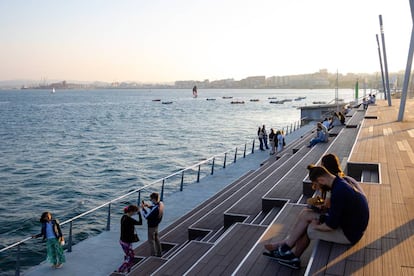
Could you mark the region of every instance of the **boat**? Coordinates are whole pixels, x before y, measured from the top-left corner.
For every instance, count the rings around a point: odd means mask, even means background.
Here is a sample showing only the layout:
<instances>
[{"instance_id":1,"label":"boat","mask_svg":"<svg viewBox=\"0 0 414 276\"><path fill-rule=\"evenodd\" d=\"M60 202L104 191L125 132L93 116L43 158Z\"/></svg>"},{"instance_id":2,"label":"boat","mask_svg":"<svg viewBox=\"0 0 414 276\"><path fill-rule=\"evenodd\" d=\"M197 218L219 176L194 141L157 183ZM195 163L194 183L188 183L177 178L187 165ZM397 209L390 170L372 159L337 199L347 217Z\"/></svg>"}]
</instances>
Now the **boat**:
<instances>
[{"instance_id":1,"label":"boat","mask_svg":"<svg viewBox=\"0 0 414 276\"><path fill-rule=\"evenodd\" d=\"M314 101L311 103L316 104L327 104L327 102L325 101Z\"/></svg>"},{"instance_id":2,"label":"boat","mask_svg":"<svg viewBox=\"0 0 414 276\"><path fill-rule=\"evenodd\" d=\"M277 101L271 101L268 103L275 104L282 104L285 102L281 100Z\"/></svg>"},{"instance_id":3,"label":"boat","mask_svg":"<svg viewBox=\"0 0 414 276\"><path fill-rule=\"evenodd\" d=\"M162 104L171 104L174 102L170 101L163 101Z\"/></svg>"},{"instance_id":4,"label":"boat","mask_svg":"<svg viewBox=\"0 0 414 276\"><path fill-rule=\"evenodd\" d=\"M246 102L239 100L234 100L236 101L231 101L231 104L243 104Z\"/></svg>"},{"instance_id":5,"label":"boat","mask_svg":"<svg viewBox=\"0 0 414 276\"><path fill-rule=\"evenodd\" d=\"M213 98L206 98L207 101L215 101L217 99Z\"/></svg>"},{"instance_id":6,"label":"boat","mask_svg":"<svg viewBox=\"0 0 414 276\"><path fill-rule=\"evenodd\" d=\"M224 96L221 98L226 99L232 99L234 97L230 96Z\"/></svg>"},{"instance_id":7,"label":"boat","mask_svg":"<svg viewBox=\"0 0 414 276\"><path fill-rule=\"evenodd\" d=\"M277 97L268 97L268 99L277 99Z\"/></svg>"},{"instance_id":8,"label":"boat","mask_svg":"<svg viewBox=\"0 0 414 276\"><path fill-rule=\"evenodd\" d=\"M250 99L250 102L258 102L260 100L258 99Z\"/></svg>"},{"instance_id":9,"label":"boat","mask_svg":"<svg viewBox=\"0 0 414 276\"><path fill-rule=\"evenodd\" d=\"M55 88L52 88L52 89L51 93L54 94L55 92Z\"/></svg>"},{"instance_id":10,"label":"boat","mask_svg":"<svg viewBox=\"0 0 414 276\"><path fill-rule=\"evenodd\" d=\"M304 97L298 97L294 99L294 101L298 101L304 99L306 99L306 96L302 96Z\"/></svg>"},{"instance_id":11,"label":"boat","mask_svg":"<svg viewBox=\"0 0 414 276\"><path fill-rule=\"evenodd\" d=\"M158 102L162 100L160 99L154 99L151 101L156 102Z\"/></svg>"}]
</instances>

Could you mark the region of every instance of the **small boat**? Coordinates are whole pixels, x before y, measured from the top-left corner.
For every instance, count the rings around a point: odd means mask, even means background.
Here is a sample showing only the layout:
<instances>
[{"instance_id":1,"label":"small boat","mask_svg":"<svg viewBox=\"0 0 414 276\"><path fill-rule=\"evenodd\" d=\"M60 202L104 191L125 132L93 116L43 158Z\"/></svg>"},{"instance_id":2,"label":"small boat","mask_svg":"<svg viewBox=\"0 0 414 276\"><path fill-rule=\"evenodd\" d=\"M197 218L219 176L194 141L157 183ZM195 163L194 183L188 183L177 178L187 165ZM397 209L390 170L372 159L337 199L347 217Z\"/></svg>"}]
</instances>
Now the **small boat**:
<instances>
[{"instance_id":1,"label":"small boat","mask_svg":"<svg viewBox=\"0 0 414 276\"><path fill-rule=\"evenodd\" d=\"M207 101L215 101L217 99L213 98L206 98Z\"/></svg>"},{"instance_id":2,"label":"small boat","mask_svg":"<svg viewBox=\"0 0 414 276\"><path fill-rule=\"evenodd\" d=\"M230 96L224 96L221 98L226 99L232 99L234 97Z\"/></svg>"},{"instance_id":3,"label":"small boat","mask_svg":"<svg viewBox=\"0 0 414 276\"><path fill-rule=\"evenodd\" d=\"M268 99L277 99L277 97L268 97Z\"/></svg>"},{"instance_id":4,"label":"small boat","mask_svg":"<svg viewBox=\"0 0 414 276\"><path fill-rule=\"evenodd\" d=\"M245 102L244 101L236 100L235 101L231 101L231 104L244 104Z\"/></svg>"},{"instance_id":5,"label":"small boat","mask_svg":"<svg viewBox=\"0 0 414 276\"><path fill-rule=\"evenodd\" d=\"M314 101L311 103L316 104L325 104L328 102L324 101Z\"/></svg>"},{"instance_id":6,"label":"small boat","mask_svg":"<svg viewBox=\"0 0 414 276\"><path fill-rule=\"evenodd\" d=\"M171 104L174 102L170 101L163 101L162 104Z\"/></svg>"},{"instance_id":7,"label":"small boat","mask_svg":"<svg viewBox=\"0 0 414 276\"><path fill-rule=\"evenodd\" d=\"M275 104L282 104L285 102L282 100L278 100L280 101L271 101L268 103Z\"/></svg>"},{"instance_id":8,"label":"small boat","mask_svg":"<svg viewBox=\"0 0 414 276\"><path fill-rule=\"evenodd\" d=\"M258 99L250 99L250 102L258 102L260 100Z\"/></svg>"},{"instance_id":9,"label":"small boat","mask_svg":"<svg viewBox=\"0 0 414 276\"><path fill-rule=\"evenodd\" d=\"M154 99L151 101L156 102L158 102L162 100L160 99Z\"/></svg>"},{"instance_id":10,"label":"small boat","mask_svg":"<svg viewBox=\"0 0 414 276\"><path fill-rule=\"evenodd\" d=\"M302 96L304 97L298 97L294 99L294 101L298 101L304 99L306 99L306 96Z\"/></svg>"},{"instance_id":11,"label":"small boat","mask_svg":"<svg viewBox=\"0 0 414 276\"><path fill-rule=\"evenodd\" d=\"M53 89L52 87L52 89L51 93L54 94L56 92L54 87Z\"/></svg>"}]
</instances>

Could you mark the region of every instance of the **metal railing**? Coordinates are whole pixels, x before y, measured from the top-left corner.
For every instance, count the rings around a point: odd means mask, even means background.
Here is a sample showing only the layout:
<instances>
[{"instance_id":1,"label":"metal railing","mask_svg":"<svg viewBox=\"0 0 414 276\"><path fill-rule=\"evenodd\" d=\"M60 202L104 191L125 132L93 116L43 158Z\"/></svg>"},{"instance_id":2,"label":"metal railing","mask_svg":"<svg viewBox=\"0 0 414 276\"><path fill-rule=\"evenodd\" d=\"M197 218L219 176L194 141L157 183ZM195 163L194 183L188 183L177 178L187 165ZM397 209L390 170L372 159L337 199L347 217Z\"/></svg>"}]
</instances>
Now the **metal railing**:
<instances>
[{"instance_id":1,"label":"metal railing","mask_svg":"<svg viewBox=\"0 0 414 276\"><path fill-rule=\"evenodd\" d=\"M69 233L66 248L67 252L72 252L73 240L73 232L74 222L82 218L103 208L107 207L107 218L105 230L110 232L111 222L111 208L112 204L137 193L137 205L140 205L142 194L143 191L149 188L154 188L157 184L161 184L160 191L160 199L163 200L165 192L165 185L168 180L178 176L180 181L178 190L183 191L184 187L186 173L191 173L192 171L196 171L196 178L195 182L200 182L201 170L202 165L208 165L208 174L213 175L215 170L215 168L220 160L220 156L223 156L221 168L225 169L228 163L228 157L233 157L233 163L236 163L239 156L246 157L247 153L247 147L248 143L243 144L243 150L242 155L237 146L234 150L230 150L220 154L215 155L194 165L178 171L174 173L150 183L146 185L128 192L122 195L76 216L64 221L59 225L63 226L69 223ZM10 249L17 247L16 265L15 270L15 275L20 275L21 245L34 238L28 237L1 249L0 250L0 254ZM302 126L303 119L281 128L287 136L298 129ZM254 138L251 144L251 154L254 154L255 144L256 137Z\"/></svg>"}]
</instances>

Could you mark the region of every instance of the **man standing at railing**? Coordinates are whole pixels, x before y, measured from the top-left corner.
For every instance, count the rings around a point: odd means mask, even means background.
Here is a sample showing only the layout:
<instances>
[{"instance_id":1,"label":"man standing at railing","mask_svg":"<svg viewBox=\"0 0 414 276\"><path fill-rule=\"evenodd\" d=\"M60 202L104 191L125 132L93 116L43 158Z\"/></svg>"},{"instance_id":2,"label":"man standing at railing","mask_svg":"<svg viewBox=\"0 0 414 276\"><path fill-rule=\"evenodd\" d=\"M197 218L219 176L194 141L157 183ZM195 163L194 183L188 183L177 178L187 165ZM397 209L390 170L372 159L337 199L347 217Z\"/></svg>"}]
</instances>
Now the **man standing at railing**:
<instances>
[{"instance_id":1,"label":"man standing at railing","mask_svg":"<svg viewBox=\"0 0 414 276\"><path fill-rule=\"evenodd\" d=\"M148 241L150 245L151 251L151 255L154 256L161 257L162 253L161 243L160 243L158 231L158 226L162 219L163 214L164 210L164 204L160 201L158 193L155 192L150 195L150 199L152 204L147 204L143 200L141 204L142 210L142 215L147 219L148 225Z\"/></svg>"}]
</instances>

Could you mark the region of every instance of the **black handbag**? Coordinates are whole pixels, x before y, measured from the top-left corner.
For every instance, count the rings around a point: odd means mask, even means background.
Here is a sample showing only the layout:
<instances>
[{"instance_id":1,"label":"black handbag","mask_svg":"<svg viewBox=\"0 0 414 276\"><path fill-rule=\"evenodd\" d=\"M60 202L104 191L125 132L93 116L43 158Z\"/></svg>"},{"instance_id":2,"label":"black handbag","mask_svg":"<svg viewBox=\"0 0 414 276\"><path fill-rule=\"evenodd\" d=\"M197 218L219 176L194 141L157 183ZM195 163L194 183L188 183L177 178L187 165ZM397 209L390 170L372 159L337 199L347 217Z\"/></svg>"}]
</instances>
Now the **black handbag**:
<instances>
[{"instance_id":1,"label":"black handbag","mask_svg":"<svg viewBox=\"0 0 414 276\"><path fill-rule=\"evenodd\" d=\"M133 241L134 242L138 242L139 240L139 238L137 234L135 233L134 233L132 242Z\"/></svg>"}]
</instances>

